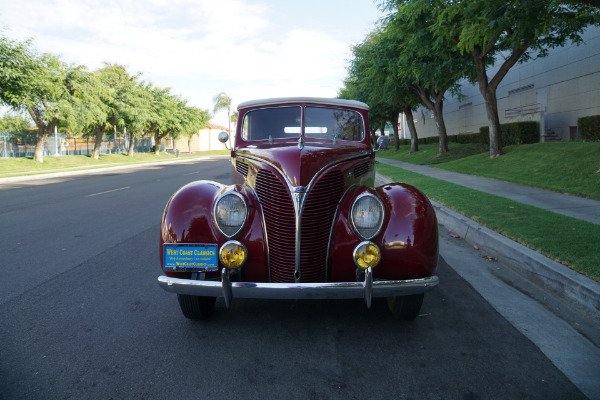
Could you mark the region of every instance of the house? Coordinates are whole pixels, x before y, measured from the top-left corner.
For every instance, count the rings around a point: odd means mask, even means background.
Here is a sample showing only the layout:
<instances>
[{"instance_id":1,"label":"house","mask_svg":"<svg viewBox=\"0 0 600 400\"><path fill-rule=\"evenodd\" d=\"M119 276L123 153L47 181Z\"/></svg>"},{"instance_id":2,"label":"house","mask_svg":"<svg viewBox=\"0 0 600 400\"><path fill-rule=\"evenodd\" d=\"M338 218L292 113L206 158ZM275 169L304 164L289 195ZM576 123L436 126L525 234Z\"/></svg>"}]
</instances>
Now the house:
<instances>
[{"instance_id":1,"label":"house","mask_svg":"<svg viewBox=\"0 0 600 400\"><path fill-rule=\"evenodd\" d=\"M173 140L170 138L166 138L166 145L165 147L167 151L174 151L179 150L180 153L191 153L201 151L227 150L224 144L218 141L218 134L223 131L228 132L228 128L210 121L207 127L201 130L189 138L183 137ZM230 140L234 140L233 136Z\"/></svg>"}]
</instances>

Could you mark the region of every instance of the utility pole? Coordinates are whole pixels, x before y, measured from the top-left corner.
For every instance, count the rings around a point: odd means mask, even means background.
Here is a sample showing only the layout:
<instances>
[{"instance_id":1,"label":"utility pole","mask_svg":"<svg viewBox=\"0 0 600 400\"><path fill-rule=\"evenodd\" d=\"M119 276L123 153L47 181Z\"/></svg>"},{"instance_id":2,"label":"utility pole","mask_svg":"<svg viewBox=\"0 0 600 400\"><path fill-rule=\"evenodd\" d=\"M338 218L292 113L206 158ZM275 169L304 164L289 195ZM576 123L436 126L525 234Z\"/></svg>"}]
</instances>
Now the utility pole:
<instances>
[{"instance_id":1,"label":"utility pole","mask_svg":"<svg viewBox=\"0 0 600 400\"><path fill-rule=\"evenodd\" d=\"M55 156L59 156L58 147L57 129L57 128L56 124L54 127L55 145Z\"/></svg>"}]
</instances>

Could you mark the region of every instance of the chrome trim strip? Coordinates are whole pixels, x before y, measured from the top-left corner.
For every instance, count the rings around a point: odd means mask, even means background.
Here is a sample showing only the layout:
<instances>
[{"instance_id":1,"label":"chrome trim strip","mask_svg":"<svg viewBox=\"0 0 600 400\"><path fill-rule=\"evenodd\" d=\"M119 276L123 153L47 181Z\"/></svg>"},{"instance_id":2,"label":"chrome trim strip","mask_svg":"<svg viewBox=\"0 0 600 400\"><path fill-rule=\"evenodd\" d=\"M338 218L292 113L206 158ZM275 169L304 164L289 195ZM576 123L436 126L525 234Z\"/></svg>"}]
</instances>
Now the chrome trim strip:
<instances>
[{"instance_id":1,"label":"chrome trim strip","mask_svg":"<svg viewBox=\"0 0 600 400\"><path fill-rule=\"evenodd\" d=\"M365 298L366 282L335 282L313 283L265 283L243 282L230 282L232 297L245 298L286 299L340 299ZM439 279L436 275L426 278L407 280L395 280L373 281L371 288L371 297L380 297L401 296L424 293L434 289L439 283ZM166 291L174 293L198 296L223 297L223 283L219 281L203 281L173 278L161 275L158 279L159 286Z\"/></svg>"}]
</instances>

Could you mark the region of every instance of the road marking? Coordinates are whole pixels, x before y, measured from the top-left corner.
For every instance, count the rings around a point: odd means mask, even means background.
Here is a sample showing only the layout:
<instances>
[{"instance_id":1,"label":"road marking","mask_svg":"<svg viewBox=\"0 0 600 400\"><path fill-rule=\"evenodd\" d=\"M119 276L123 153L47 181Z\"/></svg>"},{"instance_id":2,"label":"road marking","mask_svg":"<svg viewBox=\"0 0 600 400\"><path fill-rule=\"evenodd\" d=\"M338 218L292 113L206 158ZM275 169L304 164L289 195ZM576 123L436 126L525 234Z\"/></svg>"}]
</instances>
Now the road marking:
<instances>
[{"instance_id":1,"label":"road marking","mask_svg":"<svg viewBox=\"0 0 600 400\"><path fill-rule=\"evenodd\" d=\"M90 197L104 194L108 193L122 190L131 188L128 186L126 187L120 188L107 191L93 194L87 195L87 197Z\"/></svg>"},{"instance_id":2,"label":"road marking","mask_svg":"<svg viewBox=\"0 0 600 400\"><path fill-rule=\"evenodd\" d=\"M188 175L197 174L201 172L199 171L195 172L193 172L184 174L184 176Z\"/></svg>"}]
</instances>

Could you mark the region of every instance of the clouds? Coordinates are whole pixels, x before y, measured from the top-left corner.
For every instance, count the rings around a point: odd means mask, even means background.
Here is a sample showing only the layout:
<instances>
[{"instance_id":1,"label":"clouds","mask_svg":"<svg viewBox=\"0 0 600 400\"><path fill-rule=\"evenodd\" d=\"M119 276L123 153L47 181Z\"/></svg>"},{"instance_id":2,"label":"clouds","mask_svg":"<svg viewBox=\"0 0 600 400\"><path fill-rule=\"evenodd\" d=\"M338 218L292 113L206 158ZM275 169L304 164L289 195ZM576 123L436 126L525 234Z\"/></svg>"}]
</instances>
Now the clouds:
<instances>
[{"instance_id":1,"label":"clouds","mask_svg":"<svg viewBox=\"0 0 600 400\"><path fill-rule=\"evenodd\" d=\"M351 10L345 1L331 1L326 5L310 0L300 3L291 2L240 0L161 0L140 1L124 0L26 0L21 2L1 2L0 7L0 25L8 28L5 34L18 39L34 37L37 50L61 55L64 61L87 65L91 69L101 68L104 62L124 64L133 73L140 71L146 79L158 86L171 86L176 93L180 93L194 105L204 108L212 108L212 95L222 91L229 92L236 101L268 96L309 95L334 95L343 78L351 44L362 39L376 17L375 6L368 0L361 5L371 12L372 18L365 18L363 9Z\"/></svg>"}]
</instances>

